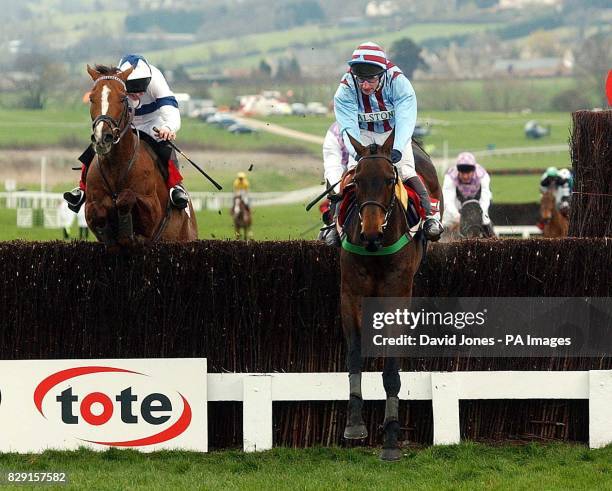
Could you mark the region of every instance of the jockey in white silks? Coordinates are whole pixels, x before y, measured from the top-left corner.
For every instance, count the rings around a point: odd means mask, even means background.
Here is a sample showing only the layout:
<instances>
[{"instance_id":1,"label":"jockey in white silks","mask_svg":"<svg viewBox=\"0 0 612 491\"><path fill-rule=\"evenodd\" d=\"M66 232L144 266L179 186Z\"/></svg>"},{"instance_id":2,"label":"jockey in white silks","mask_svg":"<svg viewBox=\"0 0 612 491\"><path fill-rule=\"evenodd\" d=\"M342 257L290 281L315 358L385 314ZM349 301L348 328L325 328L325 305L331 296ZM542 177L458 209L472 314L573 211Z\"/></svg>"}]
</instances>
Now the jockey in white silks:
<instances>
[{"instance_id":1,"label":"jockey in white silks","mask_svg":"<svg viewBox=\"0 0 612 491\"><path fill-rule=\"evenodd\" d=\"M460 221L460 211L463 202L473 199L478 200L483 213L483 225L490 227L491 223L488 213L492 195L490 188L490 177L486 170L477 162L473 154L468 152L463 152L457 158L456 165L450 168L445 174L443 184L444 210L443 223L445 227L451 227L458 226Z\"/></svg>"},{"instance_id":2,"label":"jockey in white silks","mask_svg":"<svg viewBox=\"0 0 612 491\"><path fill-rule=\"evenodd\" d=\"M338 182L346 171L355 167L357 163L353 157L349 153L342 136L337 122L334 122L329 128L324 139L323 149L324 176L328 186ZM339 193L339 183L334 188L335 193Z\"/></svg>"},{"instance_id":3,"label":"jockey in white silks","mask_svg":"<svg viewBox=\"0 0 612 491\"><path fill-rule=\"evenodd\" d=\"M171 204L176 208L183 209L187 207L189 198L181 183L183 179L180 173L176 156L168 142L174 140L181 125L181 119L177 100L160 70L148 63L144 57L132 54L124 56L119 62L118 67L121 72L133 68L125 83L129 104L134 113L132 125L139 130L142 138L146 140L167 167L168 175L166 182ZM82 165L81 179L78 187L64 194L64 198L68 203L71 210L77 214L85 200L87 169L94 159L95 153L91 144L78 159ZM160 131L155 132L154 127Z\"/></svg>"},{"instance_id":4,"label":"jockey in white silks","mask_svg":"<svg viewBox=\"0 0 612 491\"><path fill-rule=\"evenodd\" d=\"M391 155L392 163L397 167L400 179L417 192L426 215L423 227L424 234L431 241L439 240L443 227L439 220L439 213L433 214L430 198L424 185L416 173L411 141L417 117L417 104L415 92L411 84L399 68L388 60L382 48L374 43L369 42L361 44L353 53L352 58L348 62L350 69L342 78L334 98L335 115L348 152L355 159L357 155L348 138L348 134L365 146L374 143L382 145L395 128L394 143Z\"/></svg>"},{"instance_id":5,"label":"jockey in white silks","mask_svg":"<svg viewBox=\"0 0 612 491\"><path fill-rule=\"evenodd\" d=\"M542 175L540 179L540 191L542 194L550 190L554 193L556 205L557 209L562 213L567 216L569 210L574 181L573 176L570 170L566 168L559 170L555 167L549 167Z\"/></svg>"},{"instance_id":6,"label":"jockey in white silks","mask_svg":"<svg viewBox=\"0 0 612 491\"><path fill-rule=\"evenodd\" d=\"M330 215L334 217L334 223L337 218L338 204L337 194L338 196L340 186L339 182L345 172L355 167L357 163L349 153L342 136L337 122L333 122L327 131L323 145L323 151L324 177L327 187L337 183L334 187L333 192L330 196ZM323 228L318 238L325 241L329 245L340 246L340 240L335 226Z\"/></svg>"}]
</instances>

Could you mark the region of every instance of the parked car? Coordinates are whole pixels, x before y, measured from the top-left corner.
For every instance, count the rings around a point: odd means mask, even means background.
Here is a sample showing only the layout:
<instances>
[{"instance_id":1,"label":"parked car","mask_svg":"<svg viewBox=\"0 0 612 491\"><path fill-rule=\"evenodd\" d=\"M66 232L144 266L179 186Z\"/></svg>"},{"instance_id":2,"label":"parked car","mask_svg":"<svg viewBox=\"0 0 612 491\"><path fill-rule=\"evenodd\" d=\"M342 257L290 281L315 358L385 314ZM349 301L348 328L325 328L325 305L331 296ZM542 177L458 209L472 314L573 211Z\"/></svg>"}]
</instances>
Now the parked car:
<instances>
[{"instance_id":1,"label":"parked car","mask_svg":"<svg viewBox=\"0 0 612 491\"><path fill-rule=\"evenodd\" d=\"M239 123L237 123L232 125L227 128L230 133L235 134L248 134L256 132L256 130L246 125Z\"/></svg>"},{"instance_id":2,"label":"parked car","mask_svg":"<svg viewBox=\"0 0 612 491\"><path fill-rule=\"evenodd\" d=\"M205 107L203 108L197 109L192 112L189 116L192 117L196 117L202 121L206 121L208 117L213 115L217 112L217 108L215 107Z\"/></svg>"},{"instance_id":3,"label":"parked car","mask_svg":"<svg viewBox=\"0 0 612 491\"><path fill-rule=\"evenodd\" d=\"M288 115L292 114L292 110L289 104L285 102L276 101L271 104L271 114L276 115Z\"/></svg>"},{"instance_id":4,"label":"parked car","mask_svg":"<svg viewBox=\"0 0 612 491\"><path fill-rule=\"evenodd\" d=\"M292 103L291 106L292 113L293 115L302 116L306 115L307 111L306 109L306 105L302 103Z\"/></svg>"},{"instance_id":5,"label":"parked car","mask_svg":"<svg viewBox=\"0 0 612 491\"><path fill-rule=\"evenodd\" d=\"M306 109L307 114L314 115L323 115L321 116L327 115L328 111L327 109L322 103L318 102L311 102L307 104Z\"/></svg>"},{"instance_id":6,"label":"parked car","mask_svg":"<svg viewBox=\"0 0 612 491\"><path fill-rule=\"evenodd\" d=\"M226 128L238 122L235 119L229 115L225 113L221 113L217 112L206 119L207 123L219 126L223 128Z\"/></svg>"}]
</instances>

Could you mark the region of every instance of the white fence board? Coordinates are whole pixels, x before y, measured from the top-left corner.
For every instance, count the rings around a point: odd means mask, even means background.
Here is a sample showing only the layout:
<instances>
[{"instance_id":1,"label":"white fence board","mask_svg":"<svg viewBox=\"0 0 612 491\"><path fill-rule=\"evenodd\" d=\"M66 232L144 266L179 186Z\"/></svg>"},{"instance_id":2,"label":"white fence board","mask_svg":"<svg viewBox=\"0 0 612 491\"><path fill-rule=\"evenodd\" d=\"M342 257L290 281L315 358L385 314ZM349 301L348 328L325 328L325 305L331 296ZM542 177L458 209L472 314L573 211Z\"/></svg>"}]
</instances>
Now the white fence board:
<instances>
[{"instance_id":1,"label":"white fence board","mask_svg":"<svg viewBox=\"0 0 612 491\"><path fill-rule=\"evenodd\" d=\"M399 397L404 400L432 400L434 427L434 444L453 444L460 442L459 400L480 399L589 399L590 446L596 448L612 443L612 370L604 371L495 371L455 372L400 372L402 385ZM208 401L243 401L244 449L248 451L263 450L272 447L272 409L274 401L348 400L348 373L276 373L260 374L238 373L208 373ZM363 398L367 400L385 400L381 372L365 372L362 377Z\"/></svg>"}]
</instances>

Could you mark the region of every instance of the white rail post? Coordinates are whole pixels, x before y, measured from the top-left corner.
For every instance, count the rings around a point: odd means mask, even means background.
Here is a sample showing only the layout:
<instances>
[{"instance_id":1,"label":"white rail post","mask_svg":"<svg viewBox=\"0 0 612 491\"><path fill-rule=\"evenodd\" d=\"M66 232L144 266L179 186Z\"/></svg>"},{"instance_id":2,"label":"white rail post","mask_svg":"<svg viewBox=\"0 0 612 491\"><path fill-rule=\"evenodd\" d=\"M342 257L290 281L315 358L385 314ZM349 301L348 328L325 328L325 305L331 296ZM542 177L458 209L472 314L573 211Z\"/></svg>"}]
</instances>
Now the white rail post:
<instances>
[{"instance_id":1,"label":"white rail post","mask_svg":"<svg viewBox=\"0 0 612 491\"><path fill-rule=\"evenodd\" d=\"M246 375L243 380L243 445L244 451L249 452L268 450L272 448L273 439L272 416L272 377L268 375Z\"/></svg>"},{"instance_id":2,"label":"white rail post","mask_svg":"<svg viewBox=\"0 0 612 491\"><path fill-rule=\"evenodd\" d=\"M455 372L443 373L432 373L431 377L433 424L433 441L434 445L456 444L460 442L459 399L459 390L457 377Z\"/></svg>"},{"instance_id":3,"label":"white rail post","mask_svg":"<svg viewBox=\"0 0 612 491\"><path fill-rule=\"evenodd\" d=\"M589 372L589 444L590 448L600 448L612 443L612 370L593 370Z\"/></svg>"}]
</instances>

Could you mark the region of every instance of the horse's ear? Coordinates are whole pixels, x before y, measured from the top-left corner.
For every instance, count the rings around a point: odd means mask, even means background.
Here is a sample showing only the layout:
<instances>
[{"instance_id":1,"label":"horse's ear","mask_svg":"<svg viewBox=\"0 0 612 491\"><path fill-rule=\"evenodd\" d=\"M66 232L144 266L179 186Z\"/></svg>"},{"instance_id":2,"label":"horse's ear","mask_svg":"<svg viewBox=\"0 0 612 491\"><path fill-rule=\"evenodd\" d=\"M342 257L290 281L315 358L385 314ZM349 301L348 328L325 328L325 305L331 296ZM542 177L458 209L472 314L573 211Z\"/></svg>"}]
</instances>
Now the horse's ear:
<instances>
[{"instance_id":1,"label":"horse's ear","mask_svg":"<svg viewBox=\"0 0 612 491\"><path fill-rule=\"evenodd\" d=\"M383 154L388 155L390 155L392 148L393 150L394 140L395 128L393 128L393 129L381 148Z\"/></svg>"},{"instance_id":2,"label":"horse's ear","mask_svg":"<svg viewBox=\"0 0 612 491\"><path fill-rule=\"evenodd\" d=\"M361 157L365 156L367 152L367 148L362 145L354 138L353 138L348 131L346 133L358 156Z\"/></svg>"},{"instance_id":3,"label":"horse's ear","mask_svg":"<svg viewBox=\"0 0 612 491\"><path fill-rule=\"evenodd\" d=\"M132 67L130 67L125 70L121 72L118 73L117 76L119 78L125 82L130 74L131 74L134 68Z\"/></svg>"},{"instance_id":4,"label":"horse's ear","mask_svg":"<svg viewBox=\"0 0 612 491\"><path fill-rule=\"evenodd\" d=\"M98 71L88 65L87 66L87 71L91 77L93 81L97 80L101 75Z\"/></svg>"}]
</instances>

